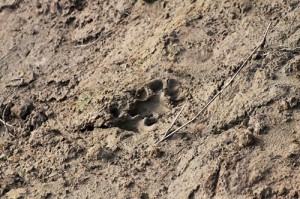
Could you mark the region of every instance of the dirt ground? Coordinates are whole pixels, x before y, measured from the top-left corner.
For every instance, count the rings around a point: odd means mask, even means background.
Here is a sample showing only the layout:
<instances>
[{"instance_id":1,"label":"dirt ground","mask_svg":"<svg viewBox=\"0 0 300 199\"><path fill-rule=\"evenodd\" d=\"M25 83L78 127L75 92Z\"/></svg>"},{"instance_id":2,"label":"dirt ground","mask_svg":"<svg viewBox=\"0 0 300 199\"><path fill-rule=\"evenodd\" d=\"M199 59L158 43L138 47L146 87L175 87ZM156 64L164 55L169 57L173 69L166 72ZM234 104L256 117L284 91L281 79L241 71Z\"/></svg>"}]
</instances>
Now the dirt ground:
<instances>
[{"instance_id":1,"label":"dirt ground","mask_svg":"<svg viewBox=\"0 0 300 199\"><path fill-rule=\"evenodd\" d=\"M300 2L296 0L247 0L233 1L175 0L171 1L115 0L1 0L0 5L0 130L0 198L168 198L172 199L229 198L300 198L300 189ZM270 21L272 23L264 47L258 50L234 81L208 108L198 119L160 144L154 145L165 133L180 109L186 105L174 128L193 118L202 107L218 92L222 89L262 38Z\"/></svg>"}]
</instances>

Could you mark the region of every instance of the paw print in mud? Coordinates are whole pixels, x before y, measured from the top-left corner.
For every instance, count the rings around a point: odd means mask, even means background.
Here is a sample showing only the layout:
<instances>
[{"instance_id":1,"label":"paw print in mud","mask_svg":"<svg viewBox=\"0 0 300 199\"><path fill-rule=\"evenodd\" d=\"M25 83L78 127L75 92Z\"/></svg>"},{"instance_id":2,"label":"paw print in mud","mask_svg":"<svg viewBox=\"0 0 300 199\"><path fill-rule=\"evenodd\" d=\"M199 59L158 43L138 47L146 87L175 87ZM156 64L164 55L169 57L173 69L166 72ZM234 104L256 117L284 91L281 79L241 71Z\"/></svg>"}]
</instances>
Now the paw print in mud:
<instances>
[{"instance_id":1,"label":"paw print in mud","mask_svg":"<svg viewBox=\"0 0 300 199\"><path fill-rule=\"evenodd\" d=\"M156 79L147 83L143 86L135 91L135 95L134 99L130 100L125 106L117 106L118 103L114 103L110 106L109 110L111 117L110 121L108 126L117 127L121 129L138 132L146 131L150 131L154 129L156 124L161 116L165 113L169 111L170 105L176 104L183 100L180 94L180 84L177 80L173 79L169 79L164 82L164 81L160 79ZM126 108L119 108L124 107Z\"/></svg>"}]
</instances>

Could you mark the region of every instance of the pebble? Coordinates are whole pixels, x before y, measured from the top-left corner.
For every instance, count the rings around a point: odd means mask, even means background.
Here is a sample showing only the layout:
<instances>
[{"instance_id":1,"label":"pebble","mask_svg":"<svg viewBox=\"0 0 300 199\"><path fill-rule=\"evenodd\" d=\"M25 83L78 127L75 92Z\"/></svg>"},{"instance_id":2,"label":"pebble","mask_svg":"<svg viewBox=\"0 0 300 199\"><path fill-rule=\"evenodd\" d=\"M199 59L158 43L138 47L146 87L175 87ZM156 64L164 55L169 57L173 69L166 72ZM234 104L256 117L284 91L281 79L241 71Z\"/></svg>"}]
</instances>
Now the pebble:
<instances>
[{"instance_id":1,"label":"pebble","mask_svg":"<svg viewBox=\"0 0 300 199\"><path fill-rule=\"evenodd\" d=\"M247 131L248 132L245 132L239 135L238 139L238 143L239 147L245 147L253 145L255 142L255 136L251 133Z\"/></svg>"}]
</instances>

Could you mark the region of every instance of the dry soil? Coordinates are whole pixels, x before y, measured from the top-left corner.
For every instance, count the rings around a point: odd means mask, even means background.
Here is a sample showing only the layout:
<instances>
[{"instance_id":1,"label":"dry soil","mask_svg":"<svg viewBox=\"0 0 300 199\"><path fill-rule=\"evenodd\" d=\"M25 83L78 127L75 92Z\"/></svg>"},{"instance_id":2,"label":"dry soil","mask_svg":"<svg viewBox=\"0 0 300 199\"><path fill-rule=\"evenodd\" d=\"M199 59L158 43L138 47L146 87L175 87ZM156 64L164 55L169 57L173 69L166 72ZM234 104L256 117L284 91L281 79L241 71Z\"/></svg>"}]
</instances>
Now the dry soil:
<instances>
[{"instance_id":1,"label":"dry soil","mask_svg":"<svg viewBox=\"0 0 300 199\"><path fill-rule=\"evenodd\" d=\"M234 1L176 0L170 1L109 0L0 0L0 118L0 198L168 198L172 199L227 198L299 198L300 190L300 6L299 0L246 0ZM159 145L154 145L165 133L178 111L186 104L174 128L189 120L218 92L222 89L262 38L266 27L272 22L264 47L258 50L234 81L208 108L198 119Z\"/></svg>"}]
</instances>

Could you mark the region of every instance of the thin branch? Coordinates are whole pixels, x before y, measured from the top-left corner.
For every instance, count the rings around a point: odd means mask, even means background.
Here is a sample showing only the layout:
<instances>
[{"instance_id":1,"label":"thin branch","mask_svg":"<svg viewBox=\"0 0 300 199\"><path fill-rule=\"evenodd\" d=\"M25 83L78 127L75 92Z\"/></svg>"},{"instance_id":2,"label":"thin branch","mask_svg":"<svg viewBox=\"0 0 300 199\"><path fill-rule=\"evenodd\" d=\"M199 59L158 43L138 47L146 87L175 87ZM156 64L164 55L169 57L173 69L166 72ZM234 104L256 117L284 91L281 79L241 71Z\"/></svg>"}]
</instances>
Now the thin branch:
<instances>
[{"instance_id":1,"label":"thin branch","mask_svg":"<svg viewBox=\"0 0 300 199\"><path fill-rule=\"evenodd\" d=\"M10 132L8 127L11 127L13 130L14 132L14 126L10 125L11 124L6 123L5 118L5 114L8 107L8 105L6 105L3 111L2 118L1 122L2 122L6 130L6 132L13 136L15 136Z\"/></svg>"},{"instance_id":2,"label":"thin branch","mask_svg":"<svg viewBox=\"0 0 300 199\"><path fill-rule=\"evenodd\" d=\"M158 144L162 141L164 140L164 139L172 128L176 122L179 116L180 116L186 105L187 104L184 104L181 109L178 113L173 120L173 121L168 129L162 138L162 139L155 143Z\"/></svg>"},{"instance_id":3,"label":"thin branch","mask_svg":"<svg viewBox=\"0 0 300 199\"><path fill-rule=\"evenodd\" d=\"M3 123L3 124L5 128L7 133L9 133L11 136L16 137L10 132L8 127L11 127L14 131L14 126L13 126L9 124L5 121L5 114L8 107L7 105L6 105L3 111L2 115L2 119L0 119L0 122ZM2 107L3 103L13 94L14 94L21 84L23 84L24 80L23 78L16 78L18 79L14 79L13 81L18 80L20 80L19 84L13 89L11 93L10 93L6 96L4 98L0 104L0 107Z\"/></svg>"},{"instance_id":4,"label":"thin branch","mask_svg":"<svg viewBox=\"0 0 300 199\"><path fill-rule=\"evenodd\" d=\"M246 59L235 74L232 77L228 83L211 99L196 115L190 120L178 128L176 129L166 136L161 140L158 142L161 142L165 140L180 130L196 120L208 107L228 86L233 82L236 77L240 72L246 65L256 51L261 47L263 48L265 43L268 32L271 25L271 23L270 22L265 32L262 40L255 48Z\"/></svg>"},{"instance_id":5,"label":"thin branch","mask_svg":"<svg viewBox=\"0 0 300 199\"><path fill-rule=\"evenodd\" d=\"M5 115L8 105L6 105L3 111L2 118L5 123Z\"/></svg>"},{"instance_id":6,"label":"thin branch","mask_svg":"<svg viewBox=\"0 0 300 199\"><path fill-rule=\"evenodd\" d=\"M15 135L10 132L8 127L12 128L13 130L14 128L15 127L5 122L4 120L0 119L0 122L3 123L3 124L5 128L7 133L13 137L15 137Z\"/></svg>"},{"instance_id":7,"label":"thin branch","mask_svg":"<svg viewBox=\"0 0 300 199\"><path fill-rule=\"evenodd\" d=\"M14 128L13 126L5 122L4 120L0 119L0 123L1 122L5 125L9 127Z\"/></svg>"},{"instance_id":8,"label":"thin branch","mask_svg":"<svg viewBox=\"0 0 300 199\"><path fill-rule=\"evenodd\" d=\"M82 47L86 47L92 45L96 43L101 39L103 38L101 37L100 37L95 40L91 42L84 44L79 44L75 45L75 48Z\"/></svg>"},{"instance_id":9,"label":"thin branch","mask_svg":"<svg viewBox=\"0 0 300 199\"><path fill-rule=\"evenodd\" d=\"M163 137L165 137L170 130L171 130L178 118L180 116L186 105L187 104L184 104L181 109L176 116L170 126L166 132Z\"/></svg>"},{"instance_id":10,"label":"thin branch","mask_svg":"<svg viewBox=\"0 0 300 199\"><path fill-rule=\"evenodd\" d=\"M287 52L295 52L300 50L300 47L296 47L292 49L285 47L283 47L279 49L280 51Z\"/></svg>"}]
</instances>

